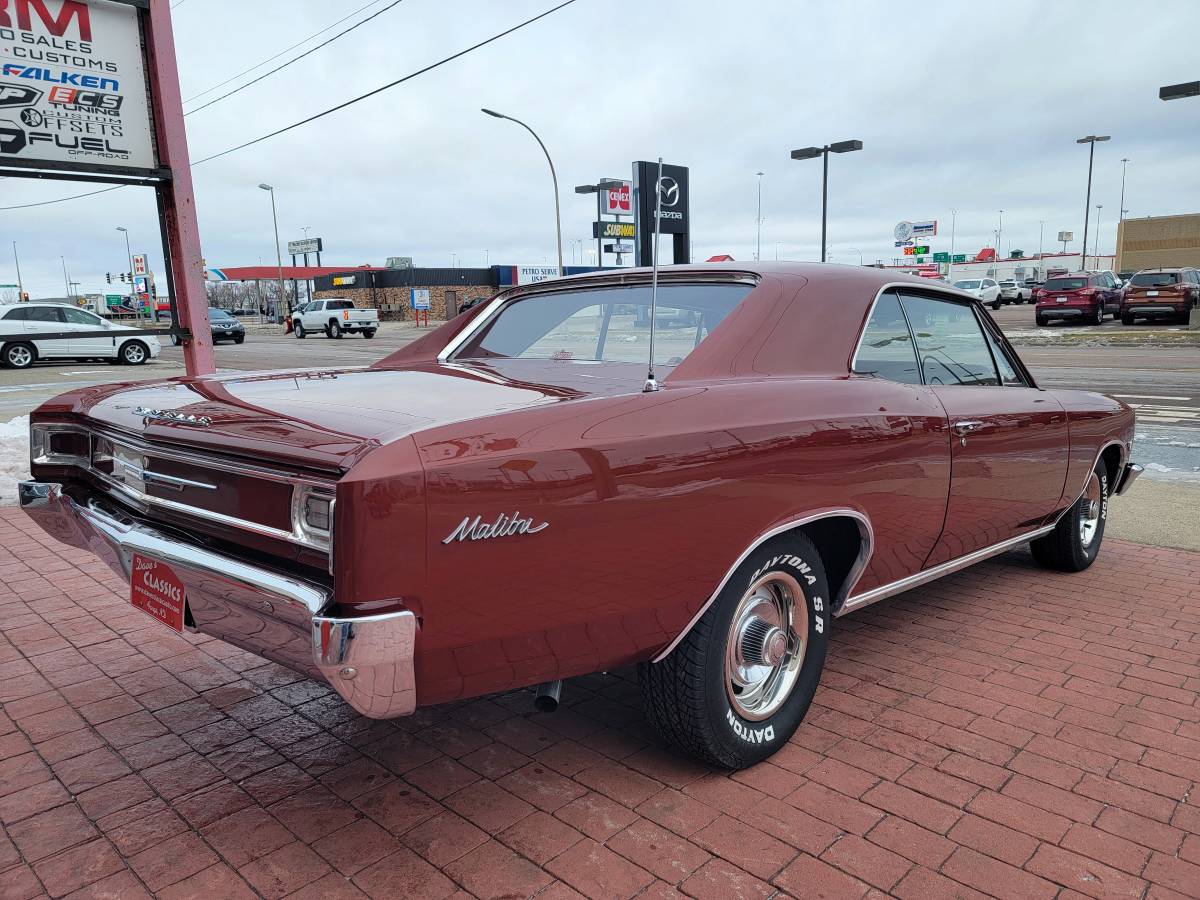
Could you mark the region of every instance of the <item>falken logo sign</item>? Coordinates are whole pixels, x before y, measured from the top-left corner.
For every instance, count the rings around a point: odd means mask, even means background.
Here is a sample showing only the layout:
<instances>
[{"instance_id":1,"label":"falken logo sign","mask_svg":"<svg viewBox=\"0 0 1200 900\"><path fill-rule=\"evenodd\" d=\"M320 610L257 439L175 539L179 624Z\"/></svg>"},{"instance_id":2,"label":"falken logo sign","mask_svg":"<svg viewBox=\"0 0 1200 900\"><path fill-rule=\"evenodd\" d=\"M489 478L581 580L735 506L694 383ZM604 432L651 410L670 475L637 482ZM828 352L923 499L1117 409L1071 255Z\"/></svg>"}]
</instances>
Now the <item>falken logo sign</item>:
<instances>
[{"instance_id":1,"label":"falken logo sign","mask_svg":"<svg viewBox=\"0 0 1200 900\"><path fill-rule=\"evenodd\" d=\"M93 89L119 91L120 87L118 80L71 72L6 63L0 70L0 75Z\"/></svg>"}]
</instances>

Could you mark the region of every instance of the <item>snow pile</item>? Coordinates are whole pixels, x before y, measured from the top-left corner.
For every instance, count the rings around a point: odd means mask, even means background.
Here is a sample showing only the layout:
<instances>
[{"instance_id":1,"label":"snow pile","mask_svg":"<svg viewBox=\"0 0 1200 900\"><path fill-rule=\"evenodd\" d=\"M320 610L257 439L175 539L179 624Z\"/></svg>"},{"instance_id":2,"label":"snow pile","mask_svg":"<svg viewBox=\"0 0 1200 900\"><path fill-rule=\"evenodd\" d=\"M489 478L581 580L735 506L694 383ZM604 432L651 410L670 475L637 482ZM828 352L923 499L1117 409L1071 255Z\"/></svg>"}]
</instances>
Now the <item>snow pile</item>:
<instances>
[{"instance_id":1,"label":"snow pile","mask_svg":"<svg viewBox=\"0 0 1200 900\"><path fill-rule=\"evenodd\" d=\"M17 501L17 482L29 479L29 418L26 414L6 422L0 422L0 505L15 505Z\"/></svg>"}]
</instances>

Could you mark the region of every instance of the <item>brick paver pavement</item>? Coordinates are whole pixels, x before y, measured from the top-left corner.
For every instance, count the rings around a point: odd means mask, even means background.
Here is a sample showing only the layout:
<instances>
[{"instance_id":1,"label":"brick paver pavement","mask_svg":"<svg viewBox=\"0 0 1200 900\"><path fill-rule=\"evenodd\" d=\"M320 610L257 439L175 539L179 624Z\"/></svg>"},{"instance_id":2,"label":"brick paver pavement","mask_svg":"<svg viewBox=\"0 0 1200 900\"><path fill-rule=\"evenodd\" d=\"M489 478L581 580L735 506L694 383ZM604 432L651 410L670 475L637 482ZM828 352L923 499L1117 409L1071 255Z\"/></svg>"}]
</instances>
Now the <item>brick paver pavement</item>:
<instances>
[{"instance_id":1,"label":"brick paver pavement","mask_svg":"<svg viewBox=\"0 0 1200 900\"><path fill-rule=\"evenodd\" d=\"M423 711L410 718L380 723L357 717L326 688L217 641L176 637L127 605L125 586L92 556L62 550L12 509L0 513L0 897L432 897L809 897L1197 897L1200 893L1200 555L1108 541L1100 562L1084 575L1060 576L1035 569L1027 553L1016 553L838 621L817 702L794 739L768 762L738 774L717 773L659 750L639 711L636 685L628 672L575 679L564 690L564 707L554 715L533 714L528 691Z\"/></svg>"}]
</instances>

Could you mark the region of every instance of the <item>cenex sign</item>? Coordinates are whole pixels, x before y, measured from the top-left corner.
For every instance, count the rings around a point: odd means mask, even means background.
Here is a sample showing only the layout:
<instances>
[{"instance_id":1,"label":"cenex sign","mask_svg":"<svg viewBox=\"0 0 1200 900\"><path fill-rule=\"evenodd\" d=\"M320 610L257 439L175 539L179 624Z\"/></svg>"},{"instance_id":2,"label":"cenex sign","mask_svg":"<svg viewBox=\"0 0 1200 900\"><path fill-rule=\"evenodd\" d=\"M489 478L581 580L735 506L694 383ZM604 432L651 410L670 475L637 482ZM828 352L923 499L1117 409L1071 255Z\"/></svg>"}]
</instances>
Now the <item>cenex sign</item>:
<instances>
[{"instance_id":1,"label":"cenex sign","mask_svg":"<svg viewBox=\"0 0 1200 900\"><path fill-rule=\"evenodd\" d=\"M99 167L152 170L158 165L153 138L138 12L133 5L105 0L0 0L0 162L94 171Z\"/></svg>"}]
</instances>

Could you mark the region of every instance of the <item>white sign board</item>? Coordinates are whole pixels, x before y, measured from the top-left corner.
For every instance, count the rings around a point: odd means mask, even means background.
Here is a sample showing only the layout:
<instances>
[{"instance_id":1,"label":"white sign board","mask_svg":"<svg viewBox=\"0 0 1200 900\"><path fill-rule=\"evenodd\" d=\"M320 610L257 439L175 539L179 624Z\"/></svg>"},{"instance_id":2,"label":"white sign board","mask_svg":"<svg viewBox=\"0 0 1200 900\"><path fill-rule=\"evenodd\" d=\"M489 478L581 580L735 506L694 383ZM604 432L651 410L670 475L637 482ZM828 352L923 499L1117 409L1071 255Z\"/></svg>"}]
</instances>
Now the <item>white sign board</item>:
<instances>
[{"instance_id":1,"label":"white sign board","mask_svg":"<svg viewBox=\"0 0 1200 900\"><path fill-rule=\"evenodd\" d=\"M9 160L73 168L116 167L157 168L137 8L127 4L101 0L5 0L0 3L0 165Z\"/></svg>"},{"instance_id":2,"label":"white sign board","mask_svg":"<svg viewBox=\"0 0 1200 900\"><path fill-rule=\"evenodd\" d=\"M912 232L912 237L929 237L937 235L937 220L912 222L911 224Z\"/></svg>"},{"instance_id":3,"label":"white sign board","mask_svg":"<svg viewBox=\"0 0 1200 900\"><path fill-rule=\"evenodd\" d=\"M148 270L147 255L143 253L139 253L134 255L132 259L133 269L134 276L143 276L147 274Z\"/></svg>"},{"instance_id":4,"label":"white sign board","mask_svg":"<svg viewBox=\"0 0 1200 900\"><path fill-rule=\"evenodd\" d=\"M410 296L411 307L415 310L426 310L430 309L430 291L427 289L411 289Z\"/></svg>"},{"instance_id":5,"label":"white sign board","mask_svg":"<svg viewBox=\"0 0 1200 900\"><path fill-rule=\"evenodd\" d=\"M517 285L530 284L552 279L558 278L559 274L557 266L517 266Z\"/></svg>"},{"instance_id":6,"label":"white sign board","mask_svg":"<svg viewBox=\"0 0 1200 900\"><path fill-rule=\"evenodd\" d=\"M288 254L294 256L309 253L319 253L323 251L322 238L314 238L310 239L303 239L288 242L287 246Z\"/></svg>"},{"instance_id":7,"label":"white sign board","mask_svg":"<svg viewBox=\"0 0 1200 900\"><path fill-rule=\"evenodd\" d=\"M1057 240L1061 242L1069 242L1073 240L1073 232L1069 231L1059 231L1058 234Z\"/></svg>"},{"instance_id":8,"label":"white sign board","mask_svg":"<svg viewBox=\"0 0 1200 900\"><path fill-rule=\"evenodd\" d=\"M633 197L633 186L631 181L622 181L620 187L604 190L601 206L603 213L621 216L625 215L634 216Z\"/></svg>"}]
</instances>

